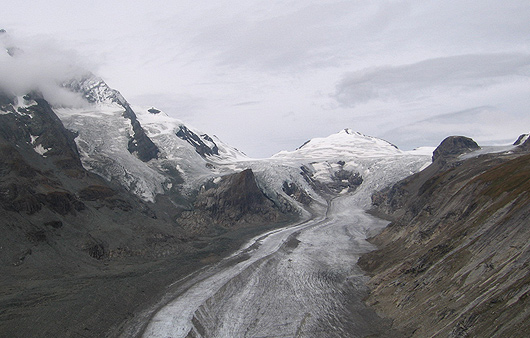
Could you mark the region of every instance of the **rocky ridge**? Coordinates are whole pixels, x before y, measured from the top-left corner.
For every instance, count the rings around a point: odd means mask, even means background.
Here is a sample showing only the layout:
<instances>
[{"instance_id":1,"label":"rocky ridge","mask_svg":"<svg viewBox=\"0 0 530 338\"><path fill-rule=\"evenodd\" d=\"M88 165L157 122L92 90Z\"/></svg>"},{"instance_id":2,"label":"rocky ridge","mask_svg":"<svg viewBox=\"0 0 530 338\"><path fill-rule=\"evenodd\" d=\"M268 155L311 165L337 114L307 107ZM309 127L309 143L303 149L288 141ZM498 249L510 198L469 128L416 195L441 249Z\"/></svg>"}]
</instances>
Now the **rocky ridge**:
<instances>
[{"instance_id":1,"label":"rocky ridge","mask_svg":"<svg viewBox=\"0 0 530 338\"><path fill-rule=\"evenodd\" d=\"M213 232L224 232L242 226L266 224L282 222L289 219L287 210L283 210L264 194L257 184L256 179L250 168L240 172L209 181L201 187L191 210L184 211L176 221L192 234L207 234Z\"/></svg>"},{"instance_id":2,"label":"rocky ridge","mask_svg":"<svg viewBox=\"0 0 530 338\"><path fill-rule=\"evenodd\" d=\"M369 283L372 291L366 302L394 321L394 327L405 332L412 337L524 337L529 328L528 316L530 284L528 269L530 262L530 229L526 226L530 212L530 155L528 151L529 140L509 151L461 159L459 155L477 147L468 138L454 137L444 141L435 152L434 161L428 168L395 184L387 189L373 195L374 212L393 220L387 228L371 240L379 249L361 257L358 264L373 276Z\"/></svg>"},{"instance_id":3,"label":"rocky ridge","mask_svg":"<svg viewBox=\"0 0 530 338\"><path fill-rule=\"evenodd\" d=\"M134 193L137 182L131 179L119 158L110 161L98 141L101 136L67 129L53 107L37 92L31 92L21 98L0 89L0 246L2 253L0 260L0 285L0 331L2 336L100 336L140 307L160 296L166 286L186 273L222 256L239 245L245 237L259 230L255 221L267 219L269 228L284 219L295 216L266 199L254 181L221 178L223 193L206 196L220 207L215 213L215 220L226 227L222 232L213 231L217 224L204 223L202 228L186 229L176 221L188 205L197 205L199 210L204 203L202 194L179 195L180 175L176 166L159 158L160 152L139 123L136 132L134 125L135 115L124 116L129 109L112 102L111 108L120 124L114 125L116 131L127 130L128 124L135 137L117 139L124 150L119 152L135 164L150 166L149 162L157 162L154 172L172 187L161 191L151 202ZM85 156L89 152L102 155L91 159ZM89 141L96 141L96 145L85 143L78 132ZM228 227L228 221L234 219L238 227ZM254 177L242 173L233 177ZM249 196L256 196L251 203L246 202ZM109 175L99 175L98 168ZM209 170L201 159L205 173ZM131 142L139 147L131 150ZM270 215L264 219L254 215ZM138 135L145 135L144 143ZM127 288L127 282L136 287ZM113 121L100 121L109 125ZM108 303L110 296L116 301ZM74 118L72 124L81 121Z\"/></svg>"}]
</instances>

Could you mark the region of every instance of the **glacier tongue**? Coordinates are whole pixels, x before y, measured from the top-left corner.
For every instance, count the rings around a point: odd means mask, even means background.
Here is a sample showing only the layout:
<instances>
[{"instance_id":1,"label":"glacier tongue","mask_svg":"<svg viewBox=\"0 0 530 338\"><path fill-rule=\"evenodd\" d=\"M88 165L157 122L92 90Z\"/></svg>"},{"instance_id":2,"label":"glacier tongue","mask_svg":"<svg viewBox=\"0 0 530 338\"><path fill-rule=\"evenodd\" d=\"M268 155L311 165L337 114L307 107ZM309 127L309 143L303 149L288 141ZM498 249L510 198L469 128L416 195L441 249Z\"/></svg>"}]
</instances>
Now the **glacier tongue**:
<instances>
[{"instance_id":1,"label":"glacier tongue","mask_svg":"<svg viewBox=\"0 0 530 338\"><path fill-rule=\"evenodd\" d=\"M145 200L154 201L157 194L165 194L177 186L180 194L192 193L207 181L218 182L219 177L251 168L261 189L276 204L291 203L305 221L254 238L233 255L187 279L170 302L156 313L144 333L144 337L185 337L189 335L200 337L234 337L250 335L313 337L324 332L331 337L347 337L352 331L366 335L377 333L384 325L376 315L364 307L362 299L365 294L364 277L355 263L360 254L370 250L371 246L365 239L386 224L364 213L370 205L371 194L423 168L431 159L430 154L402 151L386 141L346 129L327 137L310 140L295 151L279 153L268 159L252 159L235 149L168 116L159 110L130 106L121 95L96 78L91 78L83 82L68 84L76 90L84 92L91 105L81 108L59 108L56 112L66 127L79 133L76 140L84 166L95 173L117 182ZM143 161L130 150L139 126L141 122L141 132L157 147L157 156ZM323 191L328 185L335 185L339 190ZM297 201L292 191L300 192Z\"/></svg>"},{"instance_id":2,"label":"glacier tongue","mask_svg":"<svg viewBox=\"0 0 530 338\"><path fill-rule=\"evenodd\" d=\"M234 162L233 167L250 166L265 183L278 186L283 180L291 180L311 192L311 196L319 196L300 173L300 166L304 165L312 170L315 176L322 178L332 174L338 167L356 170L364 177L363 184L352 194L344 194L333 200L328 208L314 203L313 218L303 223L258 236L229 258L192 278L191 282L185 284L174 299L156 313L145 330L144 337L219 337L272 336L312 337L324 335L328 337L346 337L381 333L389 327L362 304L366 290L364 284L365 278L355 263L359 255L372 249L366 238L385 226L386 222L374 218L363 212L369 206L371 193L418 170L430 161L430 156L415 152L404 152L381 140L367 138L357 134L331 135L328 141L320 140L289 153L285 152L269 159ZM370 154L371 147L376 147L379 155Z\"/></svg>"}]
</instances>

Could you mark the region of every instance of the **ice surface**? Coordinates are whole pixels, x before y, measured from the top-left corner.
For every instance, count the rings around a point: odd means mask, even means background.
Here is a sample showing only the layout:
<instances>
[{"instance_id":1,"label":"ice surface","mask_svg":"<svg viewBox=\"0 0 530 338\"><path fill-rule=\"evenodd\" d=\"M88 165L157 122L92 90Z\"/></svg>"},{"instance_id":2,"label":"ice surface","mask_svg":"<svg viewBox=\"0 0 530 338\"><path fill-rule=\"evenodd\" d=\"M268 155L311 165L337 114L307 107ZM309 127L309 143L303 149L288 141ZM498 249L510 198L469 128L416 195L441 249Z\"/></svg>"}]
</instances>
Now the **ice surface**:
<instances>
[{"instance_id":1,"label":"ice surface","mask_svg":"<svg viewBox=\"0 0 530 338\"><path fill-rule=\"evenodd\" d=\"M365 239L368 232L385 226L386 222L378 220L366 214L360 209L351 205L351 196L343 196L333 202L326 218L319 218L254 239L254 247L247 245L241 254L251 255L249 259L220 269L214 273L210 271L207 278L200 280L184 293L159 311L152 319L144 333L144 337L185 337L192 332L195 337L352 337L356 334L369 333L374 330L377 319L373 313L366 312L358 317L352 316L348 309L352 307L363 309L362 298L365 278L355 264L360 254L373 248ZM297 238L292 237L299 232Z\"/></svg>"},{"instance_id":2,"label":"ice surface","mask_svg":"<svg viewBox=\"0 0 530 338\"><path fill-rule=\"evenodd\" d=\"M273 191L280 191L283 180L297 183L313 196L318 197L300 174L300 166L304 165L314 170L314 176L324 179L343 166L349 170L357 170L364 178L363 184L352 194L341 194L327 207L317 212L318 216L303 223L256 237L228 259L198 275L189 288L155 314L144 333L144 337L185 337L189 334L196 337L352 337L372 334L379 326L377 316L364 308L362 301L365 277L355 264L359 255L372 249L366 238L387 224L363 212L370 204L370 197L373 192L417 171L430 162L431 153L401 151L387 142L346 130L328 138L310 142L294 152L282 152L269 159L234 162L233 167L251 167L256 173L261 183ZM230 265L230 260L237 261L237 256L245 256L245 260Z\"/></svg>"},{"instance_id":3,"label":"ice surface","mask_svg":"<svg viewBox=\"0 0 530 338\"><path fill-rule=\"evenodd\" d=\"M55 111L67 129L73 130L79 134L75 140L79 150L84 167L110 180L115 180L134 193L147 200L153 200L157 193L162 193L167 182L167 178L129 152L128 143L132 130L130 120L122 116L125 109L117 104L99 104L83 108L70 109L66 108L55 109Z\"/></svg>"}]
</instances>

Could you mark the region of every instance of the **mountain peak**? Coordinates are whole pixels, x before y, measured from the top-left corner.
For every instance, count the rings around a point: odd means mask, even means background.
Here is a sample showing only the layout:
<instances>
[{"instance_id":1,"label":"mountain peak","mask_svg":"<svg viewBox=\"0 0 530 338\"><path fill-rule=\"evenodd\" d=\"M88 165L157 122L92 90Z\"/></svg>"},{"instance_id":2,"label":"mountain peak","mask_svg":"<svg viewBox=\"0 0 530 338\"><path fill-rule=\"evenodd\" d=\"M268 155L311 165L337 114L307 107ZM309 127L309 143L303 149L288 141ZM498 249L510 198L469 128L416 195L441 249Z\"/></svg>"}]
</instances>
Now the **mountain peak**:
<instances>
[{"instance_id":1,"label":"mountain peak","mask_svg":"<svg viewBox=\"0 0 530 338\"><path fill-rule=\"evenodd\" d=\"M462 136L449 136L441 142L441 144L434 150L432 158L433 162L440 158L444 158L450 156L455 156L475 150L480 149L479 145L475 141L470 138Z\"/></svg>"},{"instance_id":2,"label":"mountain peak","mask_svg":"<svg viewBox=\"0 0 530 338\"><path fill-rule=\"evenodd\" d=\"M318 156L331 153L337 153L337 155L345 153L368 157L401 153L401 151L394 145L384 140L374 137L366 135L348 128L345 128L337 133L321 138L314 138L306 142L293 152L284 151L272 156L275 157L281 157L287 154L293 154L307 156Z\"/></svg>"},{"instance_id":3,"label":"mountain peak","mask_svg":"<svg viewBox=\"0 0 530 338\"><path fill-rule=\"evenodd\" d=\"M74 92L82 94L87 101L91 103L116 103L123 106L128 104L127 102L120 92L109 87L103 79L90 72L88 72L79 77L73 78L63 83L62 86Z\"/></svg>"}]
</instances>

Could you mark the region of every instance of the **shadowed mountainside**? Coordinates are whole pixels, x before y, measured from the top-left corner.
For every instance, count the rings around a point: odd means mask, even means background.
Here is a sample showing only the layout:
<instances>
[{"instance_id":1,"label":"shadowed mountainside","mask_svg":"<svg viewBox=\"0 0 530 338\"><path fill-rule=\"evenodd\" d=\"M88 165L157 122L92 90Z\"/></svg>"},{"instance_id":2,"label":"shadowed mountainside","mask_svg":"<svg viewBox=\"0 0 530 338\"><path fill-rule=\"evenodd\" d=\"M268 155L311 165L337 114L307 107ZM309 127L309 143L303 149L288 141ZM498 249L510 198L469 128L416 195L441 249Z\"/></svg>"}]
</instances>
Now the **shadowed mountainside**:
<instances>
[{"instance_id":1,"label":"shadowed mountainside","mask_svg":"<svg viewBox=\"0 0 530 338\"><path fill-rule=\"evenodd\" d=\"M44 336L55 337L104 336L110 328L161 296L170 283L240 245L245 238L262 229L252 229L253 222L243 222L270 212L268 228L276 226L274 222L295 216L279 210L270 200L265 198L253 179L252 172L245 172L221 179L224 193L204 196L200 192L195 198L184 203L200 205L219 205L214 218L219 224L227 224L236 217L240 226L236 228L226 227L221 234L212 230L217 224L203 223L200 241L175 221L182 211L167 198L160 198L158 203L148 203L115 182L106 180L84 169L75 141L76 134L66 129L49 104L37 92L20 97L0 92L0 286L0 337L25 337ZM130 152L145 162L156 155L156 149L137 137L133 143L139 146ZM139 125L135 129L135 136L147 137ZM233 208L239 208L236 216L230 212ZM228 202L232 204L232 209L226 207ZM141 149L151 152L151 157Z\"/></svg>"},{"instance_id":2,"label":"shadowed mountainside","mask_svg":"<svg viewBox=\"0 0 530 338\"><path fill-rule=\"evenodd\" d=\"M380 248L361 257L358 264L373 276L369 283L372 291L366 302L384 315L394 319L394 327L407 332L413 337L469 337L526 337L530 327L528 297L530 290L530 276L528 268L530 261L530 228L528 224L530 213L530 155L528 151L529 141L508 152L482 155L463 160L457 155L475 148L468 138L450 138L442 143L435 152L433 164L424 170L399 182L393 186L373 195L374 213L391 218L392 222L383 232L370 240Z\"/></svg>"}]
</instances>

